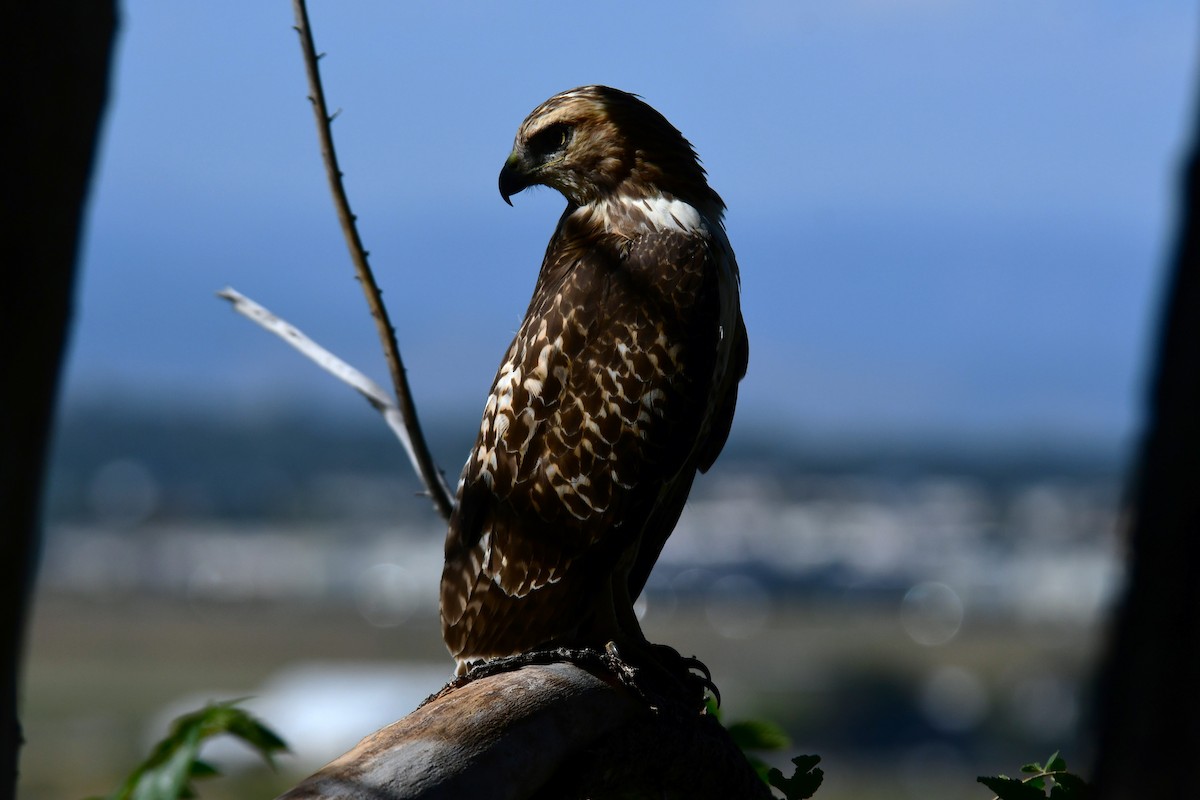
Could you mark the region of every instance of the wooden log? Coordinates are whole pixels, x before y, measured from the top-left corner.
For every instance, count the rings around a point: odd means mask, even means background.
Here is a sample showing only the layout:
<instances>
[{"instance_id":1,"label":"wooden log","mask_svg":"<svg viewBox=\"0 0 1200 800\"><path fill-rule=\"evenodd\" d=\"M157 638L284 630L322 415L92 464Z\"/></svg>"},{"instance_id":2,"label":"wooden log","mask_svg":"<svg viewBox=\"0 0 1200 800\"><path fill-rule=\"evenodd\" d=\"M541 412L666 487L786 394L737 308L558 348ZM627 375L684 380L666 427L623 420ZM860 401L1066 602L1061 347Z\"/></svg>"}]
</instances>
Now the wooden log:
<instances>
[{"instance_id":1,"label":"wooden log","mask_svg":"<svg viewBox=\"0 0 1200 800\"><path fill-rule=\"evenodd\" d=\"M517 800L541 798L770 798L770 793L716 719L680 702L648 697L606 668L567 660L521 667L449 686L406 717L366 737L358 745L281 796L280 800L437 800L469 797L473 800Z\"/></svg>"}]
</instances>

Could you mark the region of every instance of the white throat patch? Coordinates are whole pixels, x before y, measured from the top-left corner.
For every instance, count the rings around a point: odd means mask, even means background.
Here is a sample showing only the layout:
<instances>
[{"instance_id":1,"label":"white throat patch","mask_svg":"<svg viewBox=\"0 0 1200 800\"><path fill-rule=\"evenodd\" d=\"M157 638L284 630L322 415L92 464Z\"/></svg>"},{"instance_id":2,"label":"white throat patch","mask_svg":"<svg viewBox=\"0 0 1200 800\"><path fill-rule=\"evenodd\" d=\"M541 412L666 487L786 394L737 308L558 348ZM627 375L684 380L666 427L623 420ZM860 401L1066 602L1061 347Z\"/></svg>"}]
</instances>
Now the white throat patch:
<instances>
[{"instance_id":1,"label":"white throat patch","mask_svg":"<svg viewBox=\"0 0 1200 800\"><path fill-rule=\"evenodd\" d=\"M646 208L648 213L648 222L657 230L663 230L674 229L690 233L699 231L702 227L701 216L695 207L678 199L668 199L660 195L642 200L640 204Z\"/></svg>"},{"instance_id":2,"label":"white throat patch","mask_svg":"<svg viewBox=\"0 0 1200 800\"><path fill-rule=\"evenodd\" d=\"M681 200L657 195L653 197L636 199L625 197L601 200L588 209L598 217L609 230L624 230L629 234L631 225L642 232L678 231L685 233L706 233L709 228L700 212L693 205Z\"/></svg>"}]
</instances>

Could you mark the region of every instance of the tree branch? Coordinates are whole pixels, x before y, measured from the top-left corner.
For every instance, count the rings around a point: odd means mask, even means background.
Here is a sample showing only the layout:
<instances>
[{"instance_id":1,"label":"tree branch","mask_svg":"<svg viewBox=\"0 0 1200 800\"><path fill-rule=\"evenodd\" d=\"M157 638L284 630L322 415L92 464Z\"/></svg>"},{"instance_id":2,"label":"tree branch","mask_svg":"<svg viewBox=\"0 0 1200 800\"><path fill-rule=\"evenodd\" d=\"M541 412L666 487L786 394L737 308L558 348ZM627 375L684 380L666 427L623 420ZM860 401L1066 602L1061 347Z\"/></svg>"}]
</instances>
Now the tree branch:
<instances>
[{"instance_id":1,"label":"tree branch","mask_svg":"<svg viewBox=\"0 0 1200 800\"><path fill-rule=\"evenodd\" d=\"M417 474L421 475L420 457L410 435L410 430L402 413L391 396L381 387L364 374L312 340L297 328L259 304L230 287L226 287L218 296L231 302L234 310L281 338L319 366L349 385L365 397L370 404L383 415L385 421L401 442ZM435 476L440 483L442 491L448 496L448 490L439 471Z\"/></svg>"},{"instance_id":2,"label":"tree branch","mask_svg":"<svg viewBox=\"0 0 1200 800\"><path fill-rule=\"evenodd\" d=\"M409 715L373 734L283 795L277 800L436 800L468 797L478 800L568 800L585 797L594 800L649 798L688 800L767 799L773 796L714 717L660 702L654 708L610 672L570 659L525 667L452 684Z\"/></svg>"},{"instance_id":3,"label":"tree branch","mask_svg":"<svg viewBox=\"0 0 1200 800\"><path fill-rule=\"evenodd\" d=\"M398 409L407 433L403 437L418 473L427 488L436 508L443 518L448 520L454 508L453 495L433 461L420 426L394 330L382 300L382 296L368 263L368 256L356 227L356 218L351 212L333 142L331 124L333 117L329 114L319 73L318 61L304 0L293 0L294 13L311 94L309 98L312 104L323 159L335 206L354 267L376 327L390 371Z\"/></svg>"}]
</instances>

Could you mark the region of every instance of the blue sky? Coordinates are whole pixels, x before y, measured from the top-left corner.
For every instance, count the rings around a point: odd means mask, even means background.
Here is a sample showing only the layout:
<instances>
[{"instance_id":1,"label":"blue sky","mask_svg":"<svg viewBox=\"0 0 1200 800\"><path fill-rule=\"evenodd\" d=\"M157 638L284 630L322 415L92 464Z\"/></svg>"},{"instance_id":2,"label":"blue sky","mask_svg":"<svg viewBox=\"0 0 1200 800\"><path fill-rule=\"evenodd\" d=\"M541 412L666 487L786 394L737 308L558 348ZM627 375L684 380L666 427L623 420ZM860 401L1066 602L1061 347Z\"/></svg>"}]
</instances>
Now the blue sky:
<instances>
[{"instance_id":1,"label":"blue sky","mask_svg":"<svg viewBox=\"0 0 1200 800\"><path fill-rule=\"evenodd\" d=\"M1115 442L1133 431L1159 282L1171 235L1176 172L1190 128L1196 66L1197 6L1181 2L951 2L947 0L550 4L318 2L311 9L330 104L343 110L334 127L349 191L398 332L421 409L475 414L525 306L562 198L547 190L522 193L510 209L499 199L495 181L519 121L540 101L563 88L599 81L642 94L692 140L729 207L728 230L742 267L744 309L751 336L751 370L743 389L739 426L806 436L967 435L999 440L1045 437ZM386 375L324 184L289 3L177 3L126 1L113 92L92 199L67 390L69 402L115 393L151 401L239 409L280 402L366 415L365 404L212 296L227 283L265 304L379 380Z\"/></svg>"}]
</instances>

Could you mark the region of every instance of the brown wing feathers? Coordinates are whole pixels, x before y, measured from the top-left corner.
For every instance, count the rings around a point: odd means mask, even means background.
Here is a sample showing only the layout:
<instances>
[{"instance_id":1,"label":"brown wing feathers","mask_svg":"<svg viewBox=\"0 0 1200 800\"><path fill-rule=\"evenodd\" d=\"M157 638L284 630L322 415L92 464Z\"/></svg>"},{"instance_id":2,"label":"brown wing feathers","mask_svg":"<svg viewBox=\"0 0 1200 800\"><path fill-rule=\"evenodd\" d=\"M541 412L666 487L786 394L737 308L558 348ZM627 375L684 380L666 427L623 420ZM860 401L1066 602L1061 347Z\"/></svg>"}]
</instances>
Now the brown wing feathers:
<instances>
[{"instance_id":1,"label":"brown wing feathers","mask_svg":"<svg viewBox=\"0 0 1200 800\"><path fill-rule=\"evenodd\" d=\"M606 209L569 205L549 245L527 314L496 376L475 445L461 478L458 504L448 531L442 589L443 632L450 651L461 660L514 653L551 643L604 644L577 640L613 580L629 582L629 596L636 596L679 515L697 468L709 466L723 445L736 397L736 381L745 370L744 328L721 318L737 301L721 294L736 289L727 276L737 270L704 227L688 229L680 222L655 229L651 205L621 208L606 197ZM527 164L519 139L501 178L502 191L542 181L557 186L539 163ZM582 125L567 114L577 98L568 92L543 112ZM639 222L637 230L613 230L614 220ZM536 132L535 114L521 127ZM732 349L721 344L726 335L736 336ZM574 91L591 104L587 87Z\"/></svg>"}]
</instances>

